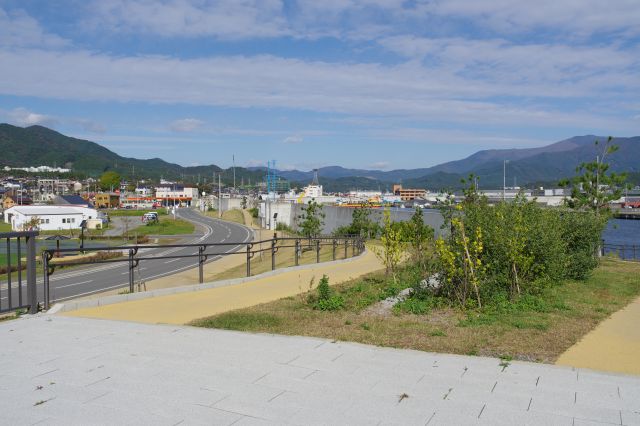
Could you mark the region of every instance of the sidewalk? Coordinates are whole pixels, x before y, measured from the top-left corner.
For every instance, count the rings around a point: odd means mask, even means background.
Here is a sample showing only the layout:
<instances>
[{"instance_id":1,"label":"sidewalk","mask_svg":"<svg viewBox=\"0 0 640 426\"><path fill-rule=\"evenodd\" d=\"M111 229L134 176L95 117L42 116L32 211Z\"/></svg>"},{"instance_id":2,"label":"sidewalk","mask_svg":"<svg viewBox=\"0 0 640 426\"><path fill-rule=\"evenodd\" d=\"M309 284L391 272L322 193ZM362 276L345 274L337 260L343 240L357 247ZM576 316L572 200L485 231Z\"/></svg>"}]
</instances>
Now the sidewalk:
<instances>
[{"instance_id":1,"label":"sidewalk","mask_svg":"<svg viewBox=\"0 0 640 426\"><path fill-rule=\"evenodd\" d=\"M184 324L196 319L232 310L251 306L298 294L308 289L310 280L315 279L316 284L324 273L328 276L332 285L348 281L362 275L382 268L380 261L371 251L366 251L362 256L346 262L312 264L289 271L285 270L280 273L235 285L149 298L89 308L64 313L61 315L132 321L147 323Z\"/></svg>"},{"instance_id":2,"label":"sidewalk","mask_svg":"<svg viewBox=\"0 0 640 426\"><path fill-rule=\"evenodd\" d=\"M243 333L178 326L167 326L42 315L0 323L0 410L3 424L36 424L73 425L101 424L172 425L180 424L253 425L295 424L300 425L516 425L557 425L640 424L640 378L541 364L514 362L501 366L499 359L460 356L384 348L312 338Z\"/></svg>"},{"instance_id":3,"label":"sidewalk","mask_svg":"<svg viewBox=\"0 0 640 426\"><path fill-rule=\"evenodd\" d=\"M556 364L565 365L624 373L630 373L640 375L640 297L621 310L616 312L608 319L604 321L558 358Z\"/></svg>"}]
</instances>

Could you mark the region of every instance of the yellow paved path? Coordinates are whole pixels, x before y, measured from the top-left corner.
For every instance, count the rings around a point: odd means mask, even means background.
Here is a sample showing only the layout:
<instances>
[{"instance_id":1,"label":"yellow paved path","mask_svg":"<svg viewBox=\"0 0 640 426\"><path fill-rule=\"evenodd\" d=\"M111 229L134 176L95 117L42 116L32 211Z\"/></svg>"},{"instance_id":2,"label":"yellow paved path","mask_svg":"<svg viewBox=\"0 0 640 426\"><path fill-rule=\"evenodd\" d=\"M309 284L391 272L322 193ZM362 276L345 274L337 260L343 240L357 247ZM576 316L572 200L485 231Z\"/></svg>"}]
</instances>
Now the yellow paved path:
<instances>
[{"instance_id":1,"label":"yellow paved path","mask_svg":"<svg viewBox=\"0 0 640 426\"><path fill-rule=\"evenodd\" d=\"M608 319L603 322L576 344L559 357L556 364L631 374L640 374L640 297L626 307L615 313Z\"/></svg>"},{"instance_id":2,"label":"yellow paved path","mask_svg":"<svg viewBox=\"0 0 640 426\"><path fill-rule=\"evenodd\" d=\"M316 285L324 273L328 276L332 285L341 283L382 268L380 261L370 250L360 257L349 262L334 264L316 264L302 270L286 271L280 274L236 285L158 297L66 312L61 315L154 323L185 324L196 319L232 310L251 306L298 294L308 290L310 279L315 278Z\"/></svg>"}]
</instances>

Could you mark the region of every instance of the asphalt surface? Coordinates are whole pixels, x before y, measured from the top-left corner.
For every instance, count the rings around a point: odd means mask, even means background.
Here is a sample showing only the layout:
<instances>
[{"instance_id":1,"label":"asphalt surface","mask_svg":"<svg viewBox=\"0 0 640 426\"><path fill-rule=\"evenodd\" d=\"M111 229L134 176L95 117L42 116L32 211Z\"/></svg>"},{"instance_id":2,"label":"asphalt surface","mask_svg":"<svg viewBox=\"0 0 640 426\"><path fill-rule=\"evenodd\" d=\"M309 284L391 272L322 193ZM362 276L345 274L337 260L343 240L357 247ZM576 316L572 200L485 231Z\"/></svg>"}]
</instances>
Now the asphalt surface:
<instances>
[{"instance_id":1,"label":"asphalt surface","mask_svg":"<svg viewBox=\"0 0 640 426\"><path fill-rule=\"evenodd\" d=\"M58 268L50 278L50 302L62 301L119 288L129 288L129 275L128 262L115 262L117 263L94 264L70 269ZM194 244L237 243L239 244L212 247L208 247L204 254L235 252L252 238L252 231L244 226L203 216L192 210L184 208L177 211L177 216L196 224L197 230L195 234L181 240L178 244ZM159 259L141 260L134 274L134 281L148 281L197 267L198 257L182 258L177 257L198 254L198 247L173 248L152 248L139 250L136 257L153 258L171 256L177 256L170 259ZM0 288L0 300L5 309L7 305L7 286L4 282ZM38 277L38 300L43 301L43 278ZM15 281L12 285L13 306L18 297ZM23 276L23 297L26 297L26 272ZM207 264L222 257L210 255L207 259Z\"/></svg>"}]
</instances>

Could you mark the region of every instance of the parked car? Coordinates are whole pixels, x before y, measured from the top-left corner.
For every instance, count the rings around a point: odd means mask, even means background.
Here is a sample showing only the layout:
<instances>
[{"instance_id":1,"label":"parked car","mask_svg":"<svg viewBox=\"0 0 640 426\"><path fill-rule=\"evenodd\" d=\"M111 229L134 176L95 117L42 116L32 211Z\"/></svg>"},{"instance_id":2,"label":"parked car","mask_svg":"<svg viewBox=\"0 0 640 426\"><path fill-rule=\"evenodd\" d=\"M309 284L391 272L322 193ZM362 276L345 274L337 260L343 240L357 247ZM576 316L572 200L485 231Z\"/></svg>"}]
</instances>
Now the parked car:
<instances>
[{"instance_id":1,"label":"parked car","mask_svg":"<svg viewBox=\"0 0 640 426\"><path fill-rule=\"evenodd\" d=\"M142 218L143 223L149 224L152 223L158 222L159 218L157 212L148 212L143 215Z\"/></svg>"}]
</instances>

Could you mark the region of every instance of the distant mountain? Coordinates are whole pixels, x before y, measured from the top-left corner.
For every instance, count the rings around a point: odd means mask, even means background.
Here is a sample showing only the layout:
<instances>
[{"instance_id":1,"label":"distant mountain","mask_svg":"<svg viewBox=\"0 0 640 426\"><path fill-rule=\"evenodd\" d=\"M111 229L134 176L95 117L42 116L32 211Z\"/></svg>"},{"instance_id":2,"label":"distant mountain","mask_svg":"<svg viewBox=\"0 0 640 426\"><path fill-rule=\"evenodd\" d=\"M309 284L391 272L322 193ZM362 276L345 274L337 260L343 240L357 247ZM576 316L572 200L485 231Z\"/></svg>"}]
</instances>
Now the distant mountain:
<instances>
[{"instance_id":1,"label":"distant mountain","mask_svg":"<svg viewBox=\"0 0 640 426\"><path fill-rule=\"evenodd\" d=\"M224 170L216 165L185 167L156 158L145 160L123 157L93 142L66 136L42 126L19 127L0 123L0 166L21 167L46 165L71 168L74 173L92 176L98 176L111 169L127 179L135 177L157 179L161 177L168 179L196 180L199 175L209 181L213 180L213 174L222 174L222 179L229 184L233 179L231 169ZM236 166L236 182L240 183L242 179L262 180L263 173L251 171Z\"/></svg>"},{"instance_id":2,"label":"distant mountain","mask_svg":"<svg viewBox=\"0 0 640 426\"><path fill-rule=\"evenodd\" d=\"M461 160L453 161L426 168L392 170L388 171L344 168L339 166L322 167L318 171L319 179L327 191L346 191L352 189L389 189L393 183L401 183L406 187L421 187L433 190L461 187L460 180L473 173L479 177L481 188L502 188L504 160L509 160L506 167L507 185L527 186L543 182L554 183L563 178L574 175L576 167L582 162L593 161L598 154L594 140L606 141L605 137L588 135L570 138L544 147L523 149L483 150ZM0 166L22 167L44 165L72 168L75 173L97 176L108 170L118 171L126 180L135 177L157 179L161 177L194 181L200 176L210 182L213 174L221 174L224 183L231 184L233 174L231 168L224 170L215 165L185 167L156 158L145 160L123 157L93 142L69 137L42 126L20 127L0 123ZM607 159L613 171L630 171L631 181L640 180L640 136L626 138L617 138L613 141L621 149ZM267 170L263 167L244 168L235 167L236 183L262 181ZM307 185L313 178L313 171L283 170L277 173L298 188Z\"/></svg>"},{"instance_id":3,"label":"distant mountain","mask_svg":"<svg viewBox=\"0 0 640 426\"><path fill-rule=\"evenodd\" d=\"M589 135L570 138L544 147L523 149L482 150L462 160L453 161L427 168L403 169L388 171L349 169L338 167L319 168L320 181L325 180L330 188L333 179L349 176L370 179L361 183L370 183L368 190L394 183L401 183L406 187L412 186L432 189L453 188L461 188L460 180L472 173L479 177L481 187L502 187L504 161L508 160L506 171L508 186L516 185L521 186L530 185L539 182L556 182L562 178L574 176L576 167L582 162L594 161L599 152L594 145L595 140L606 141L606 137ZM629 138L615 138L614 142L621 149L607 159L613 171L640 172L640 136ZM296 170L279 172L283 177L303 181L310 181L313 172L302 172Z\"/></svg>"}]
</instances>

